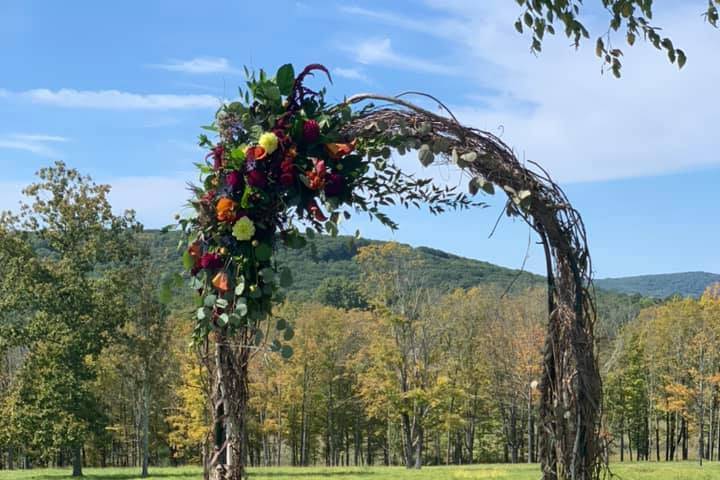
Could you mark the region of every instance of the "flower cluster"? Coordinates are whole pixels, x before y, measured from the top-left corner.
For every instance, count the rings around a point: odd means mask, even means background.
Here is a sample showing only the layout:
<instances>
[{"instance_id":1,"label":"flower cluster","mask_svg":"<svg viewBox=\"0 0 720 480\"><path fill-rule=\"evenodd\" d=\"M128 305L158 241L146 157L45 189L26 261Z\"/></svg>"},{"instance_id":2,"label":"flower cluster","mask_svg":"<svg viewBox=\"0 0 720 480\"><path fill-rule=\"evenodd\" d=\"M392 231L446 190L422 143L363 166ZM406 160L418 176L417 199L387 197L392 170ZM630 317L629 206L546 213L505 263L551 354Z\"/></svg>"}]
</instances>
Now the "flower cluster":
<instances>
[{"instance_id":1,"label":"flower cluster","mask_svg":"<svg viewBox=\"0 0 720 480\"><path fill-rule=\"evenodd\" d=\"M355 150L355 142L342 138L341 128L350 119L349 110L331 109L325 104L323 91L314 93L303 85L303 80L315 70L329 72L320 65L309 66L296 78L291 65L284 65L273 79L261 72L260 78L250 77L244 100L224 105L218 112L214 124L208 128L219 133L216 142L203 135L200 143L210 149L205 162L199 165L203 185L193 187L194 216L180 221L190 240L183 259L201 293L198 309L198 334L205 335L214 329L253 326L268 316L279 287L288 285L291 280L289 270L277 268L271 259L279 238L292 248L304 245L305 240L296 227L297 221L303 221L318 232L327 231L329 215L344 204L351 204L356 183L368 170L367 162Z\"/></svg>"},{"instance_id":2,"label":"flower cluster","mask_svg":"<svg viewBox=\"0 0 720 480\"><path fill-rule=\"evenodd\" d=\"M431 181L404 174L391 160L392 151L404 152L417 148L422 164L432 162L433 152L451 157L443 136L432 135L432 125L409 125L399 121L391 126L382 121L366 122L374 107L370 104L356 112L346 103L326 105L323 91L311 91L303 82L315 72L330 73L321 65L310 65L296 76L290 64L281 67L273 79L261 70L259 76L251 76L239 100L222 106L208 129L216 133L217 138L200 137L200 144L209 150L205 162L199 164L201 185L193 186L193 215L179 222L189 241L183 259L199 294L195 337L203 338L215 330L231 333L241 331L261 339L259 324L271 314L273 302L278 301L280 288L289 286L292 278L288 268L279 268L274 259L277 242L282 241L288 248L301 248L314 233L337 234L340 215L349 219L350 210L363 211L393 229L397 225L380 210L387 205L417 206L427 204L431 213L471 206L472 202L453 188L433 186ZM278 320L277 330L285 330L284 339L293 337L285 322ZM276 341L272 347L284 353L292 350ZM301 223L307 227L304 235L297 229Z\"/></svg>"}]
</instances>

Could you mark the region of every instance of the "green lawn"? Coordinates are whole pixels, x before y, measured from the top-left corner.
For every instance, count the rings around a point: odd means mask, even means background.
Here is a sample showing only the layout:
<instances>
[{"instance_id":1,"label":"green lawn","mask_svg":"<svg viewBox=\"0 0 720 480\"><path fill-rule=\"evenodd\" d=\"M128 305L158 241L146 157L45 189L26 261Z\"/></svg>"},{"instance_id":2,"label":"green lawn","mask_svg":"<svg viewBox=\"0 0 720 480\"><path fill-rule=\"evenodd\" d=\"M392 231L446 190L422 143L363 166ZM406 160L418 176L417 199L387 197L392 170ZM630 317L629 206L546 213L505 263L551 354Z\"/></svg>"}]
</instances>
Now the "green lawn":
<instances>
[{"instance_id":1,"label":"green lawn","mask_svg":"<svg viewBox=\"0 0 720 480\"><path fill-rule=\"evenodd\" d=\"M426 467L420 471L408 470L399 467L353 468L272 468L253 469L250 471L252 479L265 480L321 480L331 478L341 480L420 480L451 479L536 480L540 477L537 465L477 465L464 467ZM701 480L720 479L720 463L712 462L701 468L694 463L654 464L633 464L615 465L612 471L622 479L633 480ZM69 469L40 469L25 471L0 471L0 480L50 480L71 479ZM201 469L194 467L151 469L150 480L202 480ZM85 480L132 480L140 478L136 469L89 469L85 470Z\"/></svg>"}]
</instances>

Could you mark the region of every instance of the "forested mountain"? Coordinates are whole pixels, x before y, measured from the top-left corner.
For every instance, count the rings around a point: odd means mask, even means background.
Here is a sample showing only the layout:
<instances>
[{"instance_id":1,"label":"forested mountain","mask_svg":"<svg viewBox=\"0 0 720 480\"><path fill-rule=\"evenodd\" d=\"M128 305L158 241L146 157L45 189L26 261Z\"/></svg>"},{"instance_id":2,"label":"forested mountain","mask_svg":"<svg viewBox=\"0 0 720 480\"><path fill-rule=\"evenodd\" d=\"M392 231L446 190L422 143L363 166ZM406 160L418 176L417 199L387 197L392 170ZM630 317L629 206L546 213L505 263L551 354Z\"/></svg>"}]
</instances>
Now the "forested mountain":
<instances>
[{"instance_id":1,"label":"forested mountain","mask_svg":"<svg viewBox=\"0 0 720 480\"><path fill-rule=\"evenodd\" d=\"M704 272L684 272L680 273L662 274L599 279L595 283L600 288L624 293L641 295L654 298L665 298L675 295L685 296L700 297L707 287L720 281L720 274Z\"/></svg>"},{"instance_id":2,"label":"forested mountain","mask_svg":"<svg viewBox=\"0 0 720 480\"><path fill-rule=\"evenodd\" d=\"M309 247L299 250L283 249L278 256L278 261L290 267L293 273L294 281L288 292L289 299L305 301L312 300L318 287L324 282L338 278L353 282L360 279L360 268L354 259L359 248L372 244L380 244L384 242L346 236L331 237L323 236L315 238ZM416 273L424 277L428 283L444 291L486 285L516 293L521 292L529 287L545 285L545 278L539 275L503 267L486 262L462 257L439 250L426 247L418 247L413 250L422 258ZM654 304L653 300L638 294L617 293L611 288L597 290L599 326L596 333L600 340L613 337L618 328L634 318L641 308ZM180 252L177 247L181 236L176 232L162 232L148 229L144 234L150 242L154 262L160 271L173 272L181 270Z\"/></svg>"},{"instance_id":3,"label":"forested mountain","mask_svg":"<svg viewBox=\"0 0 720 480\"><path fill-rule=\"evenodd\" d=\"M291 268L295 279L289 293L292 298L307 299L324 280L331 277L343 277L350 280L359 279L360 269L353 259L361 247L382 242L347 236L330 237L322 236L314 239L308 248L297 250L283 249L278 256L278 261ZM486 262L465 258L427 247L417 247L416 251L422 258L420 274L427 276L430 283L444 290L451 290L457 288L466 288L489 283L521 289L536 285L544 284L544 278L538 275L502 267ZM162 233L150 230L145 233L151 241L153 254L156 263L165 271L181 270L180 253L177 249L179 235L175 232Z\"/></svg>"}]
</instances>

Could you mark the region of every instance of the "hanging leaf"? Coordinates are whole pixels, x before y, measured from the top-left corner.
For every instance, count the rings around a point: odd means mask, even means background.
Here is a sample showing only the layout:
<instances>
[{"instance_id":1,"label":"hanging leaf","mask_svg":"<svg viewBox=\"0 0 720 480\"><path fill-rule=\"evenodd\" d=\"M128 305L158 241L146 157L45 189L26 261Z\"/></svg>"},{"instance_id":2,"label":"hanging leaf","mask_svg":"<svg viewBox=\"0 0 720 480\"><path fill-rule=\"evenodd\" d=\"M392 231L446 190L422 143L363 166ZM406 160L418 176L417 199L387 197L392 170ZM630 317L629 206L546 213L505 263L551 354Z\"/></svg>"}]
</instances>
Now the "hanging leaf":
<instances>
[{"instance_id":1,"label":"hanging leaf","mask_svg":"<svg viewBox=\"0 0 720 480\"><path fill-rule=\"evenodd\" d=\"M434 159L434 155L430 148L426 143L418 150L418 157L422 165L426 167L433 163Z\"/></svg>"}]
</instances>

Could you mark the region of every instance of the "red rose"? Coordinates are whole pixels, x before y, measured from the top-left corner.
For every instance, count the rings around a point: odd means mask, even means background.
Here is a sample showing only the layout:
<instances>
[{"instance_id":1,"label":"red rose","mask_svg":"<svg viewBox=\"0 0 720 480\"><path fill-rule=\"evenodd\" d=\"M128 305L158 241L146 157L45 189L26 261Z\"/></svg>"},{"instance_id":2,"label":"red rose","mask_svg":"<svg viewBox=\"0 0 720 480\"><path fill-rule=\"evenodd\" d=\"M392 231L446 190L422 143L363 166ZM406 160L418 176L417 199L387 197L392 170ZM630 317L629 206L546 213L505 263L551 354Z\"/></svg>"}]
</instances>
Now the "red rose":
<instances>
[{"instance_id":1,"label":"red rose","mask_svg":"<svg viewBox=\"0 0 720 480\"><path fill-rule=\"evenodd\" d=\"M199 263L201 268L206 269L217 269L222 267L223 263L222 259L219 254L213 253L205 253L200 259Z\"/></svg>"},{"instance_id":2,"label":"red rose","mask_svg":"<svg viewBox=\"0 0 720 480\"><path fill-rule=\"evenodd\" d=\"M337 173L332 173L327 177L326 184L324 189L325 195L331 197L340 195L343 191L345 184L345 179L341 174Z\"/></svg>"},{"instance_id":3,"label":"red rose","mask_svg":"<svg viewBox=\"0 0 720 480\"><path fill-rule=\"evenodd\" d=\"M251 170L247 175L247 184L253 187L260 188L264 188L267 184L267 179L266 174L258 170Z\"/></svg>"},{"instance_id":4,"label":"red rose","mask_svg":"<svg viewBox=\"0 0 720 480\"><path fill-rule=\"evenodd\" d=\"M306 142L310 143L314 143L319 139L320 135L320 127L317 121L313 119L311 119L304 122L303 127L303 137Z\"/></svg>"}]
</instances>

